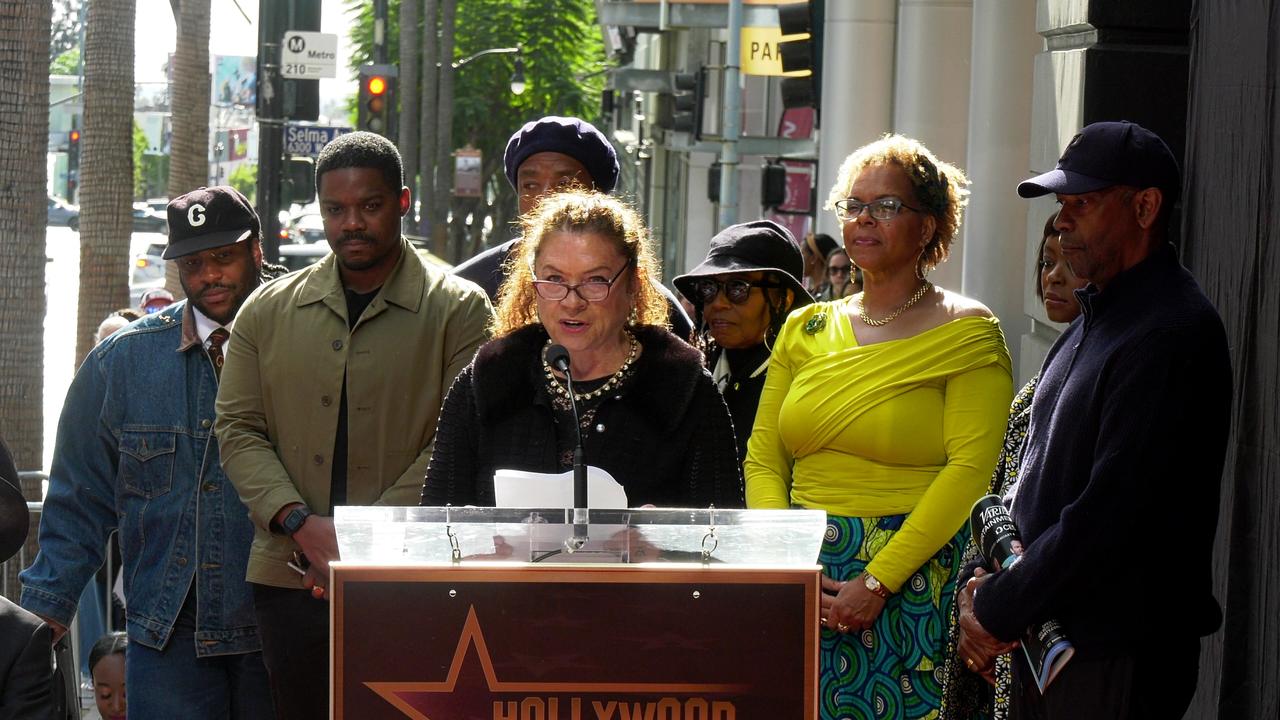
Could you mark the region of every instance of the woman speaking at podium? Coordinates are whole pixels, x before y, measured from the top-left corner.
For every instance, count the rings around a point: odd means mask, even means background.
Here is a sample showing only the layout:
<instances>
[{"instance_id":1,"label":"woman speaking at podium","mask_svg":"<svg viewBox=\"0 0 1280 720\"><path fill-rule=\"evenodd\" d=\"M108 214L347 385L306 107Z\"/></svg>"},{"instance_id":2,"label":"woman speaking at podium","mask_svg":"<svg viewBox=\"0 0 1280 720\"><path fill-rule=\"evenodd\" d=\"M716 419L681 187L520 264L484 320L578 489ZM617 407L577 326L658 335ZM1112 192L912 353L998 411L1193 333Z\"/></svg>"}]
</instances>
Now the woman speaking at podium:
<instances>
[{"instance_id":1,"label":"woman speaking at podium","mask_svg":"<svg viewBox=\"0 0 1280 720\"><path fill-rule=\"evenodd\" d=\"M983 494L997 457L1012 389L1010 362L998 323L980 303L934 286L926 274L946 258L960 222L966 177L915 140L891 135L857 150L845 160L827 203L841 221L845 249L864 275L864 291L849 297L803 307L788 316L774 348L745 463L748 507L825 509L829 521L822 553L820 704L822 718L919 718L931 716L940 703L936 669L944 659L947 609L951 604L967 532L963 527L972 503Z\"/></svg>"},{"instance_id":2,"label":"woman speaking at podium","mask_svg":"<svg viewBox=\"0 0 1280 720\"><path fill-rule=\"evenodd\" d=\"M602 468L623 486L629 506L734 508L743 505L741 475L729 413L698 352L666 329L667 305L654 286L659 272L648 234L637 214L620 200L594 191L571 190L550 195L522 219L523 237L500 291L493 336L456 380L444 402L422 496L423 505L495 505L493 471L507 469L552 473L570 470L580 433L587 464ZM553 366L545 352L555 344L568 350L571 382ZM575 429L570 393L576 401L579 421Z\"/></svg>"}]
</instances>

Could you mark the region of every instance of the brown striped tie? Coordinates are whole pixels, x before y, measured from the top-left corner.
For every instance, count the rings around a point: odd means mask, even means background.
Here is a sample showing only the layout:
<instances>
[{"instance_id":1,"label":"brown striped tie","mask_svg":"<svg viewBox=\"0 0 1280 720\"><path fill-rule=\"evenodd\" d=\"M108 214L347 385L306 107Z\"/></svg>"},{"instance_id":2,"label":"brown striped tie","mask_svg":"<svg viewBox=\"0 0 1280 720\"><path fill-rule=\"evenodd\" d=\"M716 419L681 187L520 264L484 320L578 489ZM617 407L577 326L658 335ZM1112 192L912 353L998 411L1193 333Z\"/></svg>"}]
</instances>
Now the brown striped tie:
<instances>
[{"instance_id":1,"label":"brown striped tie","mask_svg":"<svg viewBox=\"0 0 1280 720\"><path fill-rule=\"evenodd\" d=\"M220 378L220 374L224 361L224 357L222 348L229 337L229 332L224 328L219 327L210 333L207 342L208 342L207 353L214 367L216 375Z\"/></svg>"}]
</instances>

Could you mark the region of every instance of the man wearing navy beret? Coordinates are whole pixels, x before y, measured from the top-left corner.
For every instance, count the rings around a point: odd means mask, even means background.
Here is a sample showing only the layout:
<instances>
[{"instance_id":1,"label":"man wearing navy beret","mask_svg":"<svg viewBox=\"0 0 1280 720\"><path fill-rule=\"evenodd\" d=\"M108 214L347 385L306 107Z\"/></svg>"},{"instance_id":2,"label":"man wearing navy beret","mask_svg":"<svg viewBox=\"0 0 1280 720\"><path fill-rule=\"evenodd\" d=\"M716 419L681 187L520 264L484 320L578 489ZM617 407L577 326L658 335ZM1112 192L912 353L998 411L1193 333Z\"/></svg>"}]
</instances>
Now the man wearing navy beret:
<instances>
[{"instance_id":1,"label":"man wearing navy beret","mask_svg":"<svg viewBox=\"0 0 1280 720\"><path fill-rule=\"evenodd\" d=\"M518 196L518 210L521 216L533 209L544 195L572 185L591 187L609 194L615 189L620 172L616 151L602 133L587 121L571 117L548 116L527 123L509 139L504 155L505 174ZM503 268L506 260L520 238L516 238L485 251L455 268L454 273L481 286L495 304L499 288L504 278ZM672 332L686 341L691 337L692 323L666 287L657 285L668 302Z\"/></svg>"}]
</instances>

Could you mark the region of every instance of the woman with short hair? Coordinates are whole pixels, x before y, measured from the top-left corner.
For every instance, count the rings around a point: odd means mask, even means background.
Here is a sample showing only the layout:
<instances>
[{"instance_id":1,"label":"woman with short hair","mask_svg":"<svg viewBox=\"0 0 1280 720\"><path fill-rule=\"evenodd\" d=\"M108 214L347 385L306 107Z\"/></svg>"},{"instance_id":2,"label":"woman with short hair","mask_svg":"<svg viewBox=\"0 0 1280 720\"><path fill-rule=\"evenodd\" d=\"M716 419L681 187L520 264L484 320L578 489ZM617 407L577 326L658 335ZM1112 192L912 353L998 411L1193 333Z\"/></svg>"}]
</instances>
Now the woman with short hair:
<instances>
[{"instance_id":1,"label":"woman with short hair","mask_svg":"<svg viewBox=\"0 0 1280 720\"><path fill-rule=\"evenodd\" d=\"M935 286L927 279L930 269L946 259L959 227L967 180L960 170L939 160L918 141L894 135L862 147L846 158L826 205L841 222L844 247L864 276L862 293L802 308L790 315L776 341L745 464L749 508L802 507L827 511L828 527L821 555L820 709L822 718L925 718L938 710L939 687L935 669L944 660L946 614L955 593L969 507L982 495L996 461L1012 389L1010 360L998 322L981 303Z\"/></svg>"}]
</instances>

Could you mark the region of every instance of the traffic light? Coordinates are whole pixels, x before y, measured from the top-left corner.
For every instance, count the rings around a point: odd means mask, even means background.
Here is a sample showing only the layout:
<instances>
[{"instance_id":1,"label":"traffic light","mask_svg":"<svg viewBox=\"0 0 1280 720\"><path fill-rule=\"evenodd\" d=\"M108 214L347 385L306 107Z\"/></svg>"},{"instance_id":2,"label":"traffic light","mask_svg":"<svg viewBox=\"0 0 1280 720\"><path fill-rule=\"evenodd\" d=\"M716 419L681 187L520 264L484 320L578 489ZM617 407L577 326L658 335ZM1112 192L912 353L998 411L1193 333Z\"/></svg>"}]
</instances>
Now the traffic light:
<instances>
[{"instance_id":1,"label":"traffic light","mask_svg":"<svg viewBox=\"0 0 1280 720\"><path fill-rule=\"evenodd\" d=\"M788 73L810 71L809 75L785 77L781 82L781 93L784 107L812 107L816 109L820 106L823 10L824 0L810 0L778 6L780 32L785 39L778 46L783 71Z\"/></svg>"},{"instance_id":2,"label":"traffic light","mask_svg":"<svg viewBox=\"0 0 1280 720\"><path fill-rule=\"evenodd\" d=\"M73 128L68 132L67 169L67 189L66 196L69 201L74 202L76 189L78 184L78 170L80 162L80 152L81 130Z\"/></svg>"},{"instance_id":3,"label":"traffic light","mask_svg":"<svg viewBox=\"0 0 1280 720\"><path fill-rule=\"evenodd\" d=\"M394 139L394 124L396 117L396 90L397 68L392 65L367 64L360 67L360 81L358 115L358 128Z\"/></svg>"},{"instance_id":4,"label":"traffic light","mask_svg":"<svg viewBox=\"0 0 1280 720\"><path fill-rule=\"evenodd\" d=\"M672 75L672 93L660 96L658 126L677 132L691 133L700 139L702 127L706 69L701 67L696 73L676 73Z\"/></svg>"},{"instance_id":5,"label":"traffic light","mask_svg":"<svg viewBox=\"0 0 1280 720\"><path fill-rule=\"evenodd\" d=\"M765 165L762 169L761 192L761 205L767 208L776 208L786 202L786 185L787 179L786 167L780 163L772 162Z\"/></svg>"}]
</instances>

